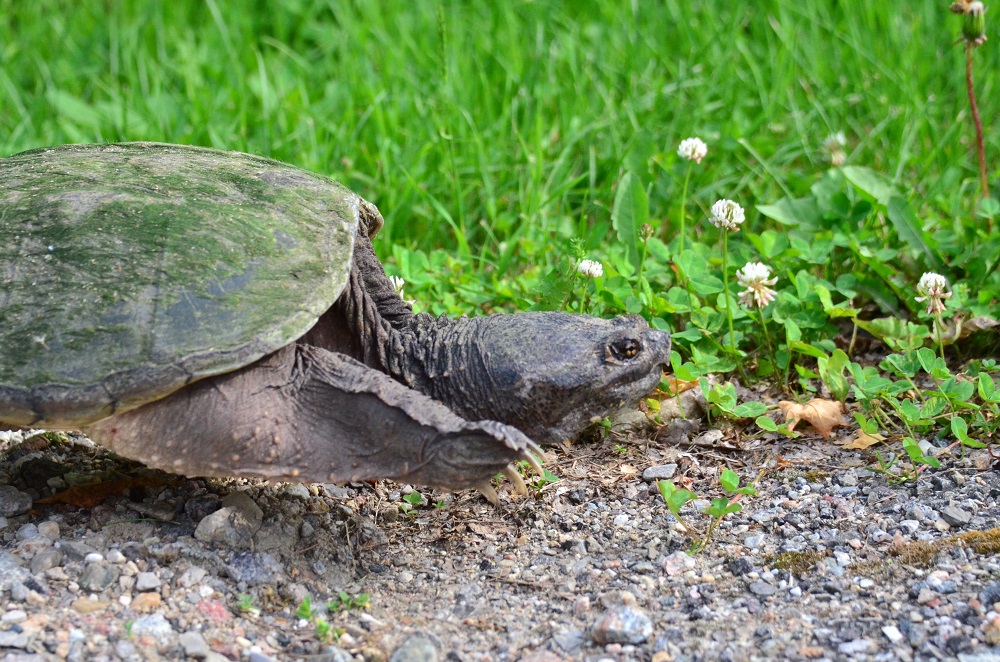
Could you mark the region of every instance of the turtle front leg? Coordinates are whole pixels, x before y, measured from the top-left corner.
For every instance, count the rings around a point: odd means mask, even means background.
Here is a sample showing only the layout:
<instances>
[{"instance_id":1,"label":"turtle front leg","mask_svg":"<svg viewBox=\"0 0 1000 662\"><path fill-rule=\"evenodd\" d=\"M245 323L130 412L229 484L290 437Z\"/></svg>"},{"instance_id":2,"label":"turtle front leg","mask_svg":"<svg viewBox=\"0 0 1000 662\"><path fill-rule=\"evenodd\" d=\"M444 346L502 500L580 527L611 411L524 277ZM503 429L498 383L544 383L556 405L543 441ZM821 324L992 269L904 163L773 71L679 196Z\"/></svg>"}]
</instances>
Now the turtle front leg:
<instances>
[{"instance_id":1,"label":"turtle front leg","mask_svg":"<svg viewBox=\"0 0 1000 662\"><path fill-rule=\"evenodd\" d=\"M122 455L160 469L189 476L240 476L282 481L338 483L382 478L449 489L477 488L491 495L490 479L518 459L537 464L530 453L541 451L519 430L495 421L470 422L454 414L447 407L344 355L305 345L295 344L239 371L201 380L157 401L99 422L84 430L96 441Z\"/></svg>"}]
</instances>

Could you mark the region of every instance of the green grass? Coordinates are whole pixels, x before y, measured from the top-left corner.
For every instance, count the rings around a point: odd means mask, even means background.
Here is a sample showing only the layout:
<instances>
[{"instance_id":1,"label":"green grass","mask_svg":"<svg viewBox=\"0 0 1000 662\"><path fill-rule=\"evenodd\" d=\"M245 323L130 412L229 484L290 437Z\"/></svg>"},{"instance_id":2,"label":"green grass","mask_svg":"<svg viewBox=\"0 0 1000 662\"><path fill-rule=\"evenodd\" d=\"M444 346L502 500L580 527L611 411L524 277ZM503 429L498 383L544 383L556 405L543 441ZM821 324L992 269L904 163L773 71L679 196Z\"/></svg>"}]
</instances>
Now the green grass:
<instances>
[{"instance_id":1,"label":"green grass","mask_svg":"<svg viewBox=\"0 0 1000 662\"><path fill-rule=\"evenodd\" d=\"M768 202L787 189L800 191L823 165L822 141L830 132L846 132L850 160L888 173L944 218L962 213L964 192L974 186L960 48L952 46L959 24L938 2L875 3L783 2L643 2L588 2L353 2L301 0L281 4L190 0L159 3L132 1L68 3L0 1L0 154L51 144L89 141L156 140L199 144L262 153L336 177L378 204L388 219L383 242L454 249L476 272L497 265L504 275L559 258L546 247L577 235L589 250L604 244L613 187L625 167L640 171L650 183L653 218L675 216L679 191L673 149L688 134L705 137L712 151L704 174L694 182L693 203L704 211L717 197ZM979 90L984 118L996 117L999 107L993 78L982 75ZM1000 60L991 44L980 52L979 71L997 70ZM647 169L646 156L663 152L667 169ZM989 126L988 151L1000 149L998 133Z\"/></svg>"}]
</instances>

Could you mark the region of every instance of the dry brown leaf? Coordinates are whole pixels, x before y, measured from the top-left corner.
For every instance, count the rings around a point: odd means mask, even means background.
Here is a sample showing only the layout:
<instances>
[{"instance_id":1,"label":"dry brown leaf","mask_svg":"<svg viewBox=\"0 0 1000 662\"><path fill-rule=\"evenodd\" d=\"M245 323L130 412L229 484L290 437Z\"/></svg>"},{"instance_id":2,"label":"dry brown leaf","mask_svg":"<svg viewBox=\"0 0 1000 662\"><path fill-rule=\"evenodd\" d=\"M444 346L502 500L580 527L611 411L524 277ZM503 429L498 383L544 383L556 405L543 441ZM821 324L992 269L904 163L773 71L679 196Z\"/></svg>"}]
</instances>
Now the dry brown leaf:
<instances>
[{"instance_id":1,"label":"dry brown leaf","mask_svg":"<svg viewBox=\"0 0 1000 662\"><path fill-rule=\"evenodd\" d=\"M634 466L627 464L622 464L619 468L621 474L628 476L634 475L639 473L638 469Z\"/></svg>"},{"instance_id":2,"label":"dry brown leaf","mask_svg":"<svg viewBox=\"0 0 1000 662\"><path fill-rule=\"evenodd\" d=\"M669 392L659 391L668 397L675 397L681 393L699 386L699 381L684 381L671 376L663 376L663 380L669 385Z\"/></svg>"},{"instance_id":3,"label":"dry brown leaf","mask_svg":"<svg viewBox=\"0 0 1000 662\"><path fill-rule=\"evenodd\" d=\"M71 487L64 491L35 501L35 503L49 504L60 503L66 504L79 508L91 508L99 504L108 498L121 496L128 491L139 488L158 487L175 483L176 479L166 479L155 476L147 476L143 477L119 479L106 482Z\"/></svg>"},{"instance_id":4,"label":"dry brown leaf","mask_svg":"<svg viewBox=\"0 0 1000 662\"><path fill-rule=\"evenodd\" d=\"M790 401L782 401L778 403L780 408L785 415L789 430L793 430L798 421L804 420L812 425L821 435L825 439L829 438L834 427L845 426L842 416L842 406L840 402L816 398L804 404L797 403Z\"/></svg>"},{"instance_id":5,"label":"dry brown leaf","mask_svg":"<svg viewBox=\"0 0 1000 662\"><path fill-rule=\"evenodd\" d=\"M788 460L780 455L778 455L777 460L776 469L780 471L794 466L794 464L792 461Z\"/></svg>"},{"instance_id":6,"label":"dry brown leaf","mask_svg":"<svg viewBox=\"0 0 1000 662\"><path fill-rule=\"evenodd\" d=\"M941 341L946 345L954 343L957 339L962 339L976 332L990 329L1000 325L1000 321L989 317L981 316L968 319L954 318L945 322L941 335Z\"/></svg>"},{"instance_id":7,"label":"dry brown leaf","mask_svg":"<svg viewBox=\"0 0 1000 662\"><path fill-rule=\"evenodd\" d=\"M886 439L880 433L870 434L862 430L859 430L857 436L843 446L845 448L862 450L881 442Z\"/></svg>"}]
</instances>

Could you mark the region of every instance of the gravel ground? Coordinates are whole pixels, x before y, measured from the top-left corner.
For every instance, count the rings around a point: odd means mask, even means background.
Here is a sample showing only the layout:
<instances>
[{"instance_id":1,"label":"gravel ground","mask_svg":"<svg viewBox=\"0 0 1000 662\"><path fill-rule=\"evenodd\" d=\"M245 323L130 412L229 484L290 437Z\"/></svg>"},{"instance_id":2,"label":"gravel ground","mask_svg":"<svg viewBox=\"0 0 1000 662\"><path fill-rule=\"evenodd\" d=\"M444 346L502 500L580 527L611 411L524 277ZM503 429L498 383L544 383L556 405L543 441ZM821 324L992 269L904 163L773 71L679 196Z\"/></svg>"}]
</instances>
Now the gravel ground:
<instances>
[{"instance_id":1,"label":"gravel ground","mask_svg":"<svg viewBox=\"0 0 1000 662\"><path fill-rule=\"evenodd\" d=\"M497 508L475 493L420 495L397 485L274 485L243 481L189 480L154 472L111 455L81 438L50 434L4 433L0 465L0 660L393 660L528 660L1000 660L1000 535L998 527L1000 481L985 450L944 459L942 470L921 476L918 482L895 486L865 468L872 458L811 436L771 442L740 440L734 432L699 431L699 423L678 421L659 432L625 433L549 452L544 460L560 479L519 498L504 488ZM685 553L692 541L665 507L651 477L666 476L708 498L716 497L721 466L755 480L760 494L742 499L743 511L725 518L707 549L694 556ZM689 504L689 524L706 524ZM310 596L312 613L303 619L300 606Z\"/></svg>"}]
</instances>

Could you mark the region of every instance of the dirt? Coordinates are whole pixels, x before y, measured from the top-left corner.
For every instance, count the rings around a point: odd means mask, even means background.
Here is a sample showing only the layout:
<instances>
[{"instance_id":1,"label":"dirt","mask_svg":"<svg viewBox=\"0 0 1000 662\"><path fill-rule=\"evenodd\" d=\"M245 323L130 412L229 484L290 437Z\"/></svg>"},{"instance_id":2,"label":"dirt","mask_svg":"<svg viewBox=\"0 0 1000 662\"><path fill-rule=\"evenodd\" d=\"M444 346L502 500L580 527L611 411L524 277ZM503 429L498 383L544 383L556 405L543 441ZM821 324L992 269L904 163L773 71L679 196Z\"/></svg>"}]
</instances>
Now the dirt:
<instances>
[{"instance_id":1,"label":"dirt","mask_svg":"<svg viewBox=\"0 0 1000 662\"><path fill-rule=\"evenodd\" d=\"M739 437L736 429L702 430L702 422L677 423L663 429L621 432L549 451L544 465L558 480L546 483L528 475L529 495L517 496L503 483L498 507L476 493L445 494L386 483L355 485L286 485L177 478L124 461L76 436L9 433L0 460L0 537L0 648L9 660L228 659L271 660L818 660L1000 659L1000 564L996 557L1000 486L988 451L942 456L942 469L898 485L869 470L875 452L842 449L851 430L840 429L827 442L804 425L800 439ZM717 478L724 467L757 486L758 494L739 497L741 511L725 516L702 551L689 553L710 521L696 501L681 510L690 532L670 513L648 471L667 476L707 500L725 496Z\"/></svg>"}]
</instances>

